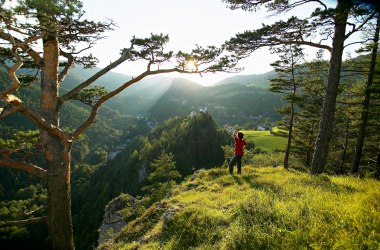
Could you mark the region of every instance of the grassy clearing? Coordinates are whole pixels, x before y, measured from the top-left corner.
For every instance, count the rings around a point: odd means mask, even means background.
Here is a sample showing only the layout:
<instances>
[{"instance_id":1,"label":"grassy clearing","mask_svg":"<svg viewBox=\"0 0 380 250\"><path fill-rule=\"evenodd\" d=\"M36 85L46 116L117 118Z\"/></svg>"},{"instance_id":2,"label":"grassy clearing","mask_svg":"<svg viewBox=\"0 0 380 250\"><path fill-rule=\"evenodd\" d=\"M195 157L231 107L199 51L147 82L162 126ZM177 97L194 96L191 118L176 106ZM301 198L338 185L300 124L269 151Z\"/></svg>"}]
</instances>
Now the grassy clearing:
<instances>
[{"instance_id":1,"label":"grassy clearing","mask_svg":"<svg viewBox=\"0 0 380 250\"><path fill-rule=\"evenodd\" d=\"M242 175L229 175L226 169L201 170L191 179L184 182L173 190L171 197L152 207L142 216L128 224L117 237L103 245L102 249L380 249L380 182L372 179L361 179L352 177L314 176L294 171L287 171L282 168L255 168L245 165Z\"/></svg>"},{"instance_id":2,"label":"grassy clearing","mask_svg":"<svg viewBox=\"0 0 380 250\"><path fill-rule=\"evenodd\" d=\"M270 133L270 131L263 131L245 130L247 131L243 131L245 139L247 140L248 144L250 143L254 143L257 148L260 148L268 152L272 152L277 150L284 151L286 146L287 141L286 137L275 136Z\"/></svg>"}]
</instances>

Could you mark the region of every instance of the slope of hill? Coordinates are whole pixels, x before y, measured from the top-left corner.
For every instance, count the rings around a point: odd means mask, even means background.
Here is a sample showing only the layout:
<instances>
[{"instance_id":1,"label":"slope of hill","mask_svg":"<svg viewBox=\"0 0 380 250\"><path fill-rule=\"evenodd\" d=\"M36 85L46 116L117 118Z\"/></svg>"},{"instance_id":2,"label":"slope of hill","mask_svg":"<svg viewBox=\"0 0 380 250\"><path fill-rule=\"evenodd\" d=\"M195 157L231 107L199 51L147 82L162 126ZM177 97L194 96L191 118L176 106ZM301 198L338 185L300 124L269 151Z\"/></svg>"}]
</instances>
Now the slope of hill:
<instances>
[{"instance_id":1,"label":"slope of hill","mask_svg":"<svg viewBox=\"0 0 380 250\"><path fill-rule=\"evenodd\" d=\"M111 238L97 249L380 249L380 182L372 179L361 179L352 177L314 176L304 173L271 167L255 168L245 165L242 175L230 176L226 169L199 170L194 176L173 189L168 197L146 209L143 215L131 221L116 235L108 234Z\"/></svg>"},{"instance_id":2,"label":"slope of hill","mask_svg":"<svg viewBox=\"0 0 380 250\"><path fill-rule=\"evenodd\" d=\"M270 71L262 74L240 75L229 77L218 82L214 85L221 85L225 84L238 83L242 84L256 87L264 89L268 89L269 85L270 85L270 81L269 79L273 78L277 75L274 71Z\"/></svg>"},{"instance_id":3,"label":"slope of hill","mask_svg":"<svg viewBox=\"0 0 380 250\"><path fill-rule=\"evenodd\" d=\"M236 83L227 84L208 87L204 87L190 81L182 79L175 79L168 90L149 111L150 116L158 121L162 121L176 115L186 115L193 111L206 110L210 113L218 124L232 123L233 124L243 124L259 116L264 117L270 117L274 119L279 118L279 114L275 110L282 105L281 97L266 90L252 86Z\"/></svg>"}]
</instances>

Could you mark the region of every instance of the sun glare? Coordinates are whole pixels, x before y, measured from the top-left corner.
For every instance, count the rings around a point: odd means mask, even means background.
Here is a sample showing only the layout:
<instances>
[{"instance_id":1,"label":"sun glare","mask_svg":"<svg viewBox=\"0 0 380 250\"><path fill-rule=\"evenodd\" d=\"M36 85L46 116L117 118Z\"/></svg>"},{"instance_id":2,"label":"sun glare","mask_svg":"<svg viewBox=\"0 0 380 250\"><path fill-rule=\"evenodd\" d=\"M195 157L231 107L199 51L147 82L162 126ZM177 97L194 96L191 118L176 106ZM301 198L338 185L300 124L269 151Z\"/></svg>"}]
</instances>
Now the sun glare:
<instances>
[{"instance_id":1,"label":"sun glare","mask_svg":"<svg viewBox=\"0 0 380 250\"><path fill-rule=\"evenodd\" d=\"M187 70L194 71L198 70L197 69L196 63L192 60L189 60L186 64L186 66Z\"/></svg>"}]
</instances>

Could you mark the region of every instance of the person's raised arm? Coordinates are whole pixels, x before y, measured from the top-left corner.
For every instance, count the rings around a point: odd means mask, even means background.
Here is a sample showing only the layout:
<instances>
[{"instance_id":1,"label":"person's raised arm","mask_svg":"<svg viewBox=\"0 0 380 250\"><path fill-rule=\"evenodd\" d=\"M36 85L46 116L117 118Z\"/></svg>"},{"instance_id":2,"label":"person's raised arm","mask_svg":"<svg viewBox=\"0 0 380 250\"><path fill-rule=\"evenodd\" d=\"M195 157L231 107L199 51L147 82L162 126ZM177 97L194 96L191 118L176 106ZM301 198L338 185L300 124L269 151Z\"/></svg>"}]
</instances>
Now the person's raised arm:
<instances>
[{"instance_id":1,"label":"person's raised arm","mask_svg":"<svg viewBox=\"0 0 380 250\"><path fill-rule=\"evenodd\" d=\"M233 133L233 138L236 138L238 133L238 130L235 130Z\"/></svg>"}]
</instances>

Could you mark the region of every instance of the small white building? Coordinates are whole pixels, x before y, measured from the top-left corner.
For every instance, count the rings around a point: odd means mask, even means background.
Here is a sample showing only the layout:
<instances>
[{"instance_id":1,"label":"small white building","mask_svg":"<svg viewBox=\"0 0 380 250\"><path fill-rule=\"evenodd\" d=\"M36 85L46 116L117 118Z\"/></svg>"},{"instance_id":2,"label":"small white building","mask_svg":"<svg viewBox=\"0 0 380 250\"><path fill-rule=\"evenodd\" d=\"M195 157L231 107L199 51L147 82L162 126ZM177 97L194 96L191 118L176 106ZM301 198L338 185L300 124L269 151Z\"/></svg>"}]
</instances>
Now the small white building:
<instances>
[{"instance_id":1,"label":"small white building","mask_svg":"<svg viewBox=\"0 0 380 250\"><path fill-rule=\"evenodd\" d=\"M257 129L257 130L261 131L265 131L267 129L263 126L259 125Z\"/></svg>"}]
</instances>

